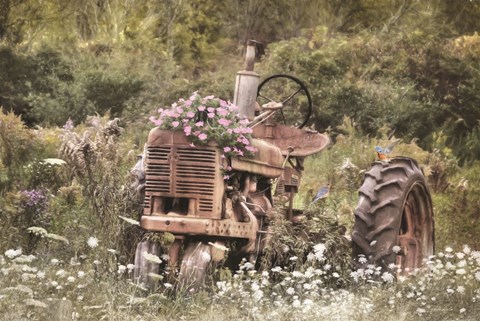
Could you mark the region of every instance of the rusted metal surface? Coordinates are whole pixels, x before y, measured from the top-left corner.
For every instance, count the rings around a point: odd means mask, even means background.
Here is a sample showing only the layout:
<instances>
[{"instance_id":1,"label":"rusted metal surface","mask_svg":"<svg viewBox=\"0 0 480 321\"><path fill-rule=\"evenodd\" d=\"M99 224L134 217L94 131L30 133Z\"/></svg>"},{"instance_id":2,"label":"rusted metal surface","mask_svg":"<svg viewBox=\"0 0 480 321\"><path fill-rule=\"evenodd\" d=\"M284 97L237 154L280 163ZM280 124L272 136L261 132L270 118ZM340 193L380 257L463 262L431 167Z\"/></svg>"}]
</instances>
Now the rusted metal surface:
<instances>
[{"instance_id":1,"label":"rusted metal surface","mask_svg":"<svg viewBox=\"0 0 480 321\"><path fill-rule=\"evenodd\" d=\"M222 161L219 150L214 147L195 148L186 143L186 138L182 133L157 129L150 132L146 150L147 155L146 166L146 180L144 210L144 215L165 215L169 213L188 216L220 219L222 211L222 200L224 192L224 186L223 177L219 169Z\"/></svg>"},{"instance_id":2,"label":"rusted metal surface","mask_svg":"<svg viewBox=\"0 0 480 321\"><path fill-rule=\"evenodd\" d=\"M284 159L279 148L267 142L257 139L252 139L250 144L258 150L253 157L247 157L231 158L231 165L232 169L256 174L271 178L275 178L281 175L283 171L283 161Z\"/></svg>"},{"instance_id":3,"label":"rusted metal surface","mask_svg":"<svg viewBox=\"0 0 480 321\"><path fill-rule=\"evenodd\" d=\"M187 217L163 215L159 216L153 216L143 215L140 224L144 229L151 231L156 231L169 232L173 234L201 235L230 237L237 238L256 239L256 232L257 230L256 221L244 222L236 222L231 219L216 220L214 219L204 219Z\"/></svg>"},{"instance_id":4,"label":"rusted metal surface","mask_svg":"<svg viewBox=\"0 0 480 321\"><path fill-rule=\"evenodd\" d=\"M424 258L433 254L432 248L425 245L424 235L430 236L433 233L431 221L424 215L428 209L429 204L424 198L424 187L420 185L415 185L409 193L403 209L402 219L398 241L398 245L401 249L397 258L396 263L404 273L410 272L414 269L422 265Z\"/></svg>"},{"instance_id":5,"label":"rusted metal surface","mask_svg":"<svg viewBox=\"0 0 480 321\"><path fill-rule=\"evenodd\" d=\"M293 150L290 154L291 157L305 157L319 152L326 148L330 142L330 139L327 135L319 133L315 131L310 131L279 124L260 124L254 127L253 131L253 135L255 138L262 139L278 147L284 156L289 155L289 148L293 148Z\"/></svg>"}]
</instances>

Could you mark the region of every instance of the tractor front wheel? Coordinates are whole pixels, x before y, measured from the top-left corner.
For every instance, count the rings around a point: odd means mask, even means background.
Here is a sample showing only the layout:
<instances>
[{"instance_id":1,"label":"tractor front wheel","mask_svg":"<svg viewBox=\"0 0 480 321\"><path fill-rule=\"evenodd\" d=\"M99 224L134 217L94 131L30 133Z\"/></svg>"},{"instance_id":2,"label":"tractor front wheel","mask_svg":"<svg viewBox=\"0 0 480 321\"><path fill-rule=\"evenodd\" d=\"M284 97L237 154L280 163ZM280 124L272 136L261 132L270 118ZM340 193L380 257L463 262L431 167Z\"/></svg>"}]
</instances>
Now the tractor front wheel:
<instances>
[{"instance_id":1,"label":"tractor front wheel","mask_svg":"<svg viewBox=\"0 0 480 321\"><path fill-rule=\"evenodd\" d=\"M211 272L210 268L212 265L212 254L210 245L204 243L199 241L193 241L188 243L185 249L181 263L180 268L177 287L179 291L196 292L204 285L207 274Z\"/></svg>"},{"instance_id":2,"label":"tractor front wheel","mask_svg":"<svg viewBox=\"0 0 480 321\"><path fill-rule=\"evenodd\" d=\"M154 291L158 283L158 278L154 277L158 275L159 271L160 264L148 259L149 254L151 255L160 256L161 248L159 243L147 240L138 243L136 249L135 255L135 259L134 280L139 283L145 285L149 290Z\"/></svg>"},{"instance_id":3,"label":"tractor front wheel","mask_svg":"<svg viewBox=\"0 0 480 321\"><path fill-rule=\"evenodd\" d=\"M364 267L365 262L387 269L392 267L392 263L396 265L400 274L407 273L421 266L428 257L434 254L434 221L431 197L422 171L415 160L404 157L392 158L389 162L374 162L371 169L365 173L364 181L359 191L359 201L355 213L355 221L352 234L353 252L353 263L356 268Z\"/></svg>"}]
</instances>

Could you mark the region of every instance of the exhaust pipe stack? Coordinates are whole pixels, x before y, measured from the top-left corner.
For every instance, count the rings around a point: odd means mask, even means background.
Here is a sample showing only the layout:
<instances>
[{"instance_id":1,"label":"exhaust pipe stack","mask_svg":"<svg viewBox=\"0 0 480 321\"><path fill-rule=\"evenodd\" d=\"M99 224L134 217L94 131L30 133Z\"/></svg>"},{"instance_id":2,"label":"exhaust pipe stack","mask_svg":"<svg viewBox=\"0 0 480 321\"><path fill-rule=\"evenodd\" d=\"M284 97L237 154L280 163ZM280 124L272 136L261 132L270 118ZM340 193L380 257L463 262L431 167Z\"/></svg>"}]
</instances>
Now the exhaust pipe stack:
<instances>
[{"instance_id":1,"label":"exhaust pipe stack","mask_svg":"<svg viewBox=\"0 0 480 321\"><path fill-rule=\"evenodd\" d=\"M245 70L237 72L234 96L234 104L239 107L239 112L251 120L254 118L256 100L259 81L259 75L254 70L255 57L256 45L256 41L252 40L248 40L245 61Z\"/></svg>"}]
</instances>

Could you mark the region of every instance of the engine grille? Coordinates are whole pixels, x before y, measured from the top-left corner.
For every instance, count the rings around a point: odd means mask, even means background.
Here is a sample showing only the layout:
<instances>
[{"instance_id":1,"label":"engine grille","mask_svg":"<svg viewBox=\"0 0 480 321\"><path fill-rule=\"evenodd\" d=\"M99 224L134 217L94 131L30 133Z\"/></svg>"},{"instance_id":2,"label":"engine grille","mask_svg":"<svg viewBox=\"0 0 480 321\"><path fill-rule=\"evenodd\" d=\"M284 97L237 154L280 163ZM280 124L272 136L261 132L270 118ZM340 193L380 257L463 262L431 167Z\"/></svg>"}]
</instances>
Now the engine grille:
<instances>
[{"instance_id":1,"label":"engine grille","mask_svg":"<svg viewBox=\"0 0 480 321\"><path fill-rule=\"evenodd\" d=\"M223 184L218 184L224 180L220 177L219 164L219 152L214 148L194 148L182 146L152 146L147 148L146 185L145 203L144 204L146 214L150 214L151 196L159 196L179 198L195 199L195 211L194 216L205 217L210 217L220 215L221 197L223 193ZM221 192L216 192L215 188L222 188Z\"/></svg>"}]
</instances>

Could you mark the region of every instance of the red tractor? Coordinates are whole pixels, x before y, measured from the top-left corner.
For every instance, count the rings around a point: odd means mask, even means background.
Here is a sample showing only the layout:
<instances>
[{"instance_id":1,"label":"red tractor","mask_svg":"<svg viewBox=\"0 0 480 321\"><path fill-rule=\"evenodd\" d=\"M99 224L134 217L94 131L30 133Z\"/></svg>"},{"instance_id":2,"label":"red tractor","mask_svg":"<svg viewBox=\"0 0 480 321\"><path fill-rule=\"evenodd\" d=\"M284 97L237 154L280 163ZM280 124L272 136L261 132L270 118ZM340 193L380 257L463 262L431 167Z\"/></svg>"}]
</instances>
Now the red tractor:
<instances>
[{"instance_id":1,"label":"red tractor","mask_svg":"<svg viewBox=\"0 0 480 321\"><path fill-rule=\"evenodd\" d=\"M171 270L179 269L177 284L179 288L195 290L202 286L210 266L230 255L243 256L254 262L269 240L269 224L274 204L274 192L287 200L285 219L295 222L301 214L293 209L293 198L298 191L305 157L323 151L331 141L327 135L304 129L312 113L312 102L307 87L298 79L288 75L274 75L259 83L259 75L254 72L255 42L251 41L247 44L245 70L238 72L233 103L239 107L239 113L246 116L252 133L251 144L257 151L250 157L222 157L222 151L213 140L204 146L193 146L183 131L155 128L149 133L144 155L136 166L138 179L144 179L144 208L140 223L142 228L151 232L167 232L174 236L168 251L168 263L150 259L152 254L161 257L159 244L150 238L137 244L135 259L135 279L151 287L156 283L155 277L164 263ZM403 267L414 268L421 265L423 259L433 254L433 213L430 195L420 168L414 160L407 158L392 158L387 162L378 160L366 174L355 215L356 219L352 236L354 257L365 256L369 262L386 266L391 263L398 263ZM239 253L229 253L225 245L233 240ZM228 166L231 174L225 179L223 169ZM392 251L396 245L400 250Z\"/></svg>"}]
</instances>

